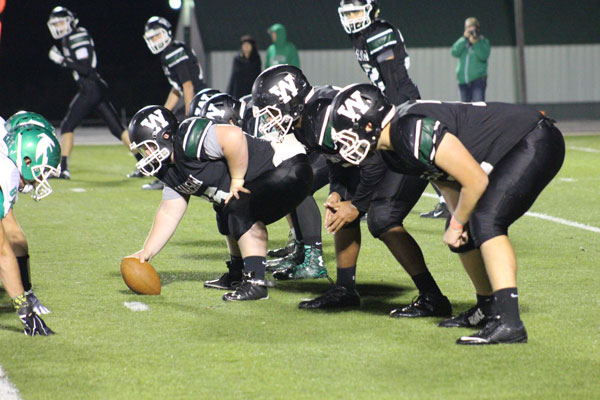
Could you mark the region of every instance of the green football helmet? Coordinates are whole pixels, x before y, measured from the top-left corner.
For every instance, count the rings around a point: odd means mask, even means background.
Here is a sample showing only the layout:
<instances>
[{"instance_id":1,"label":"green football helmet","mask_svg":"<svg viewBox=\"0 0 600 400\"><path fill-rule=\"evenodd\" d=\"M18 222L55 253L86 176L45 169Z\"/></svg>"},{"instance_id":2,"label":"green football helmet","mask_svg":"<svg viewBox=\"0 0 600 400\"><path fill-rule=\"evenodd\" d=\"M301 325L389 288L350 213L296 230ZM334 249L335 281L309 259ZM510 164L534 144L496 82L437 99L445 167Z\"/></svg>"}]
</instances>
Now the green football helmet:
<instances>
[{"instance_id":1,"label":"green football helmet","mask_svg":"<svg viewBox=\"0 0 600 400\"><path fill-rule=\"evenodd\" d=\"M32 184L35 188L32 194L33 199L38 201L46 197L52 193L52 189L48 181L51 176L59 177L59 172L58 168L61 158L61 152L60 145L56 137L40 127L36 126L20 127L11 135L7 139L8 157L16 164L25 183Z\"/></svg>"},{"instance_id":2,"label":"green football helmet","mask_svg":"<svg viewBox=\"0 0 600 400\"><path fill-rule=\"evenodd\" d=\"M29 126L37 126L42 128L46 130L56 136L55 130L51 123L45 118L39 114L33 112L25 111L19 111L10 117L5 123L5 128L9 134L15 131L17 128Z\"/></svg>"}]
</instances>

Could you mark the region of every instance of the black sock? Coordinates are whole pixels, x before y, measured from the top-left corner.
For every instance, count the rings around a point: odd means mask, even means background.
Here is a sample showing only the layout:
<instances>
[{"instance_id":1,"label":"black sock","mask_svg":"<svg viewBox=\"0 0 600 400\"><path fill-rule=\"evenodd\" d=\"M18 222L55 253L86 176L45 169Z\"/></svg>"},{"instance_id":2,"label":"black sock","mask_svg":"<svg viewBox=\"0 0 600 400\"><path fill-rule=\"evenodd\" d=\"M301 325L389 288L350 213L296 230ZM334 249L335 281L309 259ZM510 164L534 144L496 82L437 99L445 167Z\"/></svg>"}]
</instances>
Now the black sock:
<instances>
[{"instance_id":1,"label":"black sock","mask_svg":"<svg viewBox=\"0 0 600 400\"><path fill-rule=\"evenodd\" d=\"M264 280L265 276L266 261L266 257L252 256L243 258L244 268L244 273L253 273L253 278L259 280Z\"/></svg>"},{"instance_id":2,"label":"black sock","mask_svg":"<svg viewBox=\"0 0 600 400\"><path fill-rule=\"evenodd\" d=\"M425 272L412 276L411 277L417 288L421 294L431 294L437 296L443 296L443 295L437 284L432 276L429 272Z\"/></svg>"},{"instance_id":3,"label":"black sock","mask_svg":"<svg viewBox=\"0 0 600 400\"><path fill-rule=\"evenodd\" d=\"M21 256L17 257L17 260L21 277L22 284L25 291L29 291L32 288L30 274L29 259L29 255L24 255L26 256Z\"/></svg>"},{"instance_id":4,"label":"black sock","mask_svg":"<svg viewBox=\"0 0 600 400\"><path fill-rule=\"evenodd\" d=\"M355 274L356 276L356 266L345 268L337 268L337 285L342 286L348 289L355 289L356 287Z\"/></svg>"},{"instance_id":5,"label":"black sock","mask_svg":"<svg viewBox=\"0 0 600 400\"><path fill-rule=\"evenodd\" d=\"M516 287L514 288L507 288L499 290L494 293L494 309L501 316L502 320L510 326L519 326L521 323L518 304L518 292Z\"/></svg>"},{"instance_id":6,"label":"black sock","mask_svg":"<svg viewBox=\"0 0 600 400\"><path fill-rule=\"evenodd\" d=\"M302 202L294 211L292 214L292 219L296 234L296 238L301 241L306 245L317 247L321 249L322 245L321 232L321 228L322 224L320 210L312 196L307 196Z\"/></svg>"},{"instance_id":7,"label":"black sock","mask_svg":"<svg viewBox=\"0 0 600 400\"><path fill-rule=\"evenodd\" d=\"M477 304L482 310L486 315L492 314L493 296L494 295L481 295L477 294Z\"/></svg>"},{"instance_id":8,"label":"black sock","mask_svg":"<svg viewBox=\"0 0 600 400\"><path fill-rule=\"evenodd\" d=\"M241 279L242 277L243 270L244 266L244 262L242 258L237 256L231 255L230 256L230 260L227 264L228 269L230 277L236 280Z\"/></svg>"},{"instance_id":9,"label":"black sock","mask_svg":"<svg viewBox=\"0 0 600 400\"><path fill-rule=\"evenodd\" d=\"M67 156L62 156L61 158L61 162L60 167L61 165L61 170L68 170L69 157Z\"/></svg>"}]
</instances>

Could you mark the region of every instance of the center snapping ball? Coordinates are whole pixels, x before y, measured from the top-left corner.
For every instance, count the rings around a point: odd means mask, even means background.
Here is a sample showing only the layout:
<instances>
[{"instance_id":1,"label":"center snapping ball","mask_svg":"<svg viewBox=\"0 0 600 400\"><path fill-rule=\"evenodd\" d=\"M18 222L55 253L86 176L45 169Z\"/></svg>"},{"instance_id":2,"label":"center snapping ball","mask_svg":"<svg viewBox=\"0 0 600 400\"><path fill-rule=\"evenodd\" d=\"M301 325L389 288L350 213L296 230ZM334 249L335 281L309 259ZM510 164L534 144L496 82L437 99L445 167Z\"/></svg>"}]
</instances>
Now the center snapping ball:
<instances>
[{"instance_id":1,"label":"center snapping ball","mask_svg":"<svg viewBox=\"0 0 600 400\"><path fill-rule=\"evenodd\" d=\"M124 257L121 262L121 273L124 281L129 288L137 294L150 295L159 295L161 292L161 284L159 276L153 266L147 262L141 262L138 258L132 257Z\"/></svg>"}]
</instances>

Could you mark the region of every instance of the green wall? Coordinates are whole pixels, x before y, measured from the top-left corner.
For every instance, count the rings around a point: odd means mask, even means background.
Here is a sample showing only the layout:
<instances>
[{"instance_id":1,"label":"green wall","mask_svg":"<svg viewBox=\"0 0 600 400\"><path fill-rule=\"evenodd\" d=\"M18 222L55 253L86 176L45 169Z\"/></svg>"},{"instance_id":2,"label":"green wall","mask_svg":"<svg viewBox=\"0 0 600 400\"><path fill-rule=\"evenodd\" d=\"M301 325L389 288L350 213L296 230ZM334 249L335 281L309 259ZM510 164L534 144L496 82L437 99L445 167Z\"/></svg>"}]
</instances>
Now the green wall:
<instances>
[{"instance_id":1,"label":"green wall","mask_svg":"<svg viewBox=\"0 0 600 400\"><path fill-rule=\"evenodd\" d=\"M208 51L237 49L240 35L250 33L256 38L261 49L265 49L271 42L265 30L276 21L288 27L288 36L300 49L334 49L347 47L349 43L338 19L337 9L339 0L195 0L197 15L205 46ZM401 29L409 47L439 47L448 46L463 33L464 18L475 15L481 22L483 34L491 40L493 45L514 45L513 0L474 0L468 1L446 0L380 0L382 18L388 20ZM527 45L556 44L579 44L600 43L600 0L524 0L526 39Z\"/></svg>"}]
</instances>

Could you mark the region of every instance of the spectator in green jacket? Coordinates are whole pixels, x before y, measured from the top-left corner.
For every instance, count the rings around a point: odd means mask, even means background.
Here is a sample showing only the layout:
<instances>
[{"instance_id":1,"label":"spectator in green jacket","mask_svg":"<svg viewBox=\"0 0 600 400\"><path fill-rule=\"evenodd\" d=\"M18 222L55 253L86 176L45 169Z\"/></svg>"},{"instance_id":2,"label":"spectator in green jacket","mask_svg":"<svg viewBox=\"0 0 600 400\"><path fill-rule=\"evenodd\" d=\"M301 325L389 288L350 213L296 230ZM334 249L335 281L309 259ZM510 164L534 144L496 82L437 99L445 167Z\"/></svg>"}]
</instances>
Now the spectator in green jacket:
<instances>
[{"instance_id":1,"label":"spectator in green jacket","mask_svg":"<svg viewBox=\"0 0 600 400\"><path fill-rule=\"evenodd\" d=\"M480 33L480 25L478 20L473 17L465 19L465 30L463 36L458 39L453 45L450 53L459 60L456 70L460 93L462 102L468 102L485 101L485 92L487 84L487 61L489 57L491 48L489 40Z\"/></svg>"},{"instance_id":2,"label":"spectator in green jacket","mask_svg":"<svg viewBox=\"0 0 600 400\"><path fill-rule=\"evenodd\" d=\"M271 35L273 44L270 45L267 50L265 64L265 69L275 65L284 64L288 64L300 68L300 62L296 46L291 42L287 41L287 34L286 29L283 25L276 23L270 27L267 32Z\"/></svg>"}]
</instances>

